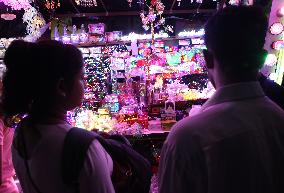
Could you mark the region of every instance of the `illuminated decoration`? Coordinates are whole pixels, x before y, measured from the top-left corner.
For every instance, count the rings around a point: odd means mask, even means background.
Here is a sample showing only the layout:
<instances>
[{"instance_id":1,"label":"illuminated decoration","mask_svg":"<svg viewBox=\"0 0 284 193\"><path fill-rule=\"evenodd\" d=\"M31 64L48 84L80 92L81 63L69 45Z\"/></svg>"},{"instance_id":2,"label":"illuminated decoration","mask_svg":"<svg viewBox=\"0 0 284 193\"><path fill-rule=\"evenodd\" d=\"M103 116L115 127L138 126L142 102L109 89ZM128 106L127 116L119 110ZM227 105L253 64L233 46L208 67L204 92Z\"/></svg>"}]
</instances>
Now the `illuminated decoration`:
<instances>
[{"instance_id":1,"label":"illuminated decoration","mask_svg":"<svg viewBox=\"0 0 284 193\"><path fill-rule=\"evenodd\" d=\"M30 1L28 0L0 0L0 4L1 2L3 3L7 6L11 7L12 10L19 10L23 9L25 11L23 15L23 22L27 24L26 30L27 32L27 36L25 37L21 37L18 39L23 39L27 41L36 41L44 32L47 28L49 26L47 26L45 21L42 16L35 8L30 5ZM17 17L13 14L1 14L1 18L9 20L13 20Z\"/></svg>"},{"instance_id":2,"label":"illuminated decoration","mask_svg":"<svg viewBox=\"0 0 284 193\"><path fill-rule=\"evenodd\" d=\"M27 24L26 30L28 34L24 39L27 41L36 41L44 32L47 28L48 27L43 17L34 7L31 6L26 9L25 8L25 12L23 16L23 22Z\"/></svg>"},{"instance_id":3,"label":"illuminated decoration","mask_svg":"<svg viewBox=\"0 0 284 193\"><path fill-rule=\"evenodd\" d=\"M90 7L97 6L97 0L75 0L75 3L80 6L86 7Z\"/></svg>"},{"instance_id":4,"label":"illuminated decoration","mask_svg":"<svg viewBox=\"0 0 284 193\"><path fill-rule=\"evenodd\" d=\"M277 12L277 16L279 17L283 17L284 15L284 7L281 7Z\"/></svg>"},{"instance_id":5,"label":"illuminated decoration","mask_svg":"<svg viewBox=\"0 0 284 193\"><path fill-rule=\"evenodd\" d=\"M277 77L275 81L280 85L282 84L284 72L284 51L283 49L279 51L278 58L277 66L276 71L276 77Z\"/></svg>"},{"instance_id":6,"label":"illuminated decoration","mask_svg":"<svg viewBox=\"0 0 284 193\"><path fill-rule=\"evenodd\" d=\"M121 39L123 41L128 41L139 40L143 40L152 39L152 34L137 34L133 32L130 33L130 34L126 36L122 36ZM170 36L166 33L161 33L157 34L158 33L154 34L154 38L156 39L157 38L167 38Z\"/></svg>"},{"instance_id":7,"label":"illuminated decoration","mask_svg":"<svg viewBox=\"0 0 284 193\"><path fill-rule=\"evenodd\" d=\"M276 50L279 50L284 48L284 41L282 40L278 40L272 43L272 48Z\"/></svg>"},{"instance_id":8,"label":"illuminated decoration","mask_svg":"<svg viewBox=\"0 0 284 193\"><path fill-rule=\"evenodd\" d=\"M203 2L203 0L196 0L196 3L202 4Z\"/></svg>"},{"instance_id":9,"label":"illuminated decoration","mask_svg":"<svg viewBox=\"0 0 284 193\"><path fill-rule=\"evenodd\" d=\"M67 28L68 27L64 26L63 31L62 42L65 44L69 44L71 39L67 32Z\"/></svg>"},{"instance_id":10,"label":"illuminated decoration","mask_svg":"<svg viewBox=\"0 0 284 193\"><path fill-rule=\"evenodd\" d=\"M1 18L5 20L10 21L16 19L16 15L14 14L7 13L5 14L1 14Z\"/></svg>"},{"instance_id":11,"label":"illuminated decoration","mask_svg":"<svg viewBox=\"0 0 284 193\"><path fill-rule=\"evenodd\" d=\"M149 7L149 10L147 15L143 12L140 14L140 18L141 16L143 26L142 26L146 31L150 29L151 29L152 38L154 39L154 28L156 28L160 26L165 24L165 19L162 15L164 11L165 7L161 0L151 0Z\"/></svg>"},{"instance_id":12,"label":"illuminated decoration","mask_svg":"<svg viewBox=\"0 0 284 193\"><path fill-rule=\"evenodd\" d=\"M129 7L132 7L132 0L127 0L128 4L129 2Z\"/></svg>"},{"instance_id":13,"label":"illuminated decoration","mask_svg":"<svg viewBox=\"0 0 284 193\"><path fill-rule=\"evenodd\" d=\"M178 4L179 7L181 4L181 0L177 0Z\"/></svg>"},{"instance_id":14,"label":"illuminated decoration","mask_svg":"<svg viewBox=\"0 0 284 193\"><path fill-rule=\"evenodd\" d=\"M60 7L60 1L58 0L45 0L45 8L50 11L54 10Z\"/></svg>"},{"instance_id":15,"label":"illuminated decoration","mask_svg":"<svg viewBox=\"0 0 284 193\"><path fill-rule=\"evenodd\" d=\"M232 5L236 6L240 4L240 0L230 0L229 3L231 5Z\"/></svg>"},{"instance_id":16,"label":"illuminated decoration","mask_svg":"<svg viewBox=\"0 0 284 193\"><path fill-rule=\"evenodd\" d=\"M277 74L276 73L272 73L269 75L269 79L275 81L277 80Z\"/></svg>"},{"instance_id":17,"label":"illuminated decoration","mask_svg":"<svg viewBox=\"0 0 284 193\"><path fill-rule=\"evenodd\" d=\"M76 25L73 25L73 28L72 33L70 37L71 38L71 42L74 44L78 44L80 40L79 34L77 34L77 30Z\"/></svg>"},{"instance_id":18,"label":"illuminated decoration","mask_svg":"<svg viewBox=\"0 0 284 193\"><path fill-rule=\"evenodd\" d=\"M181 37L188 37L203 36L205 34L205 30L203 29L198 30L200 31L191 30L193 31L184 31L179 33L178 36Z\"/></svg>"},{"instance_id":19,"label":"illuminated decoration","mask_svg":"<svg viewBox=\"0 0 284 193\"><path fill-rule=\"evenodd\" d=\"M277 56L274 54L268 54L265 61L265 65L270 66L274 66L277 62Z\"/></svg>"},{"instance_id":20,"label":"illuminated decoration","mask_svg":"<svg viewBox=\"0 0 284 193\"><path fill-rule=\"evenodd\" d=\"M79 36L80 40L80 42L84 43L88 41L88 33L86 33L85 28L83 23L81 26L81 32Z\"/></svg>"},{"instance_id":21,"label":"illuminated decoration","mask_svg":"<svg viewBox=\"0 0 284 193\"><path fill-rule=\"evenodd\" d=\"M274 23L273 23L270 28L270 33L273 35L278 35L282 33L284 29L284 25L283 27L282 23L278 22Z\"/></svg>"},{"instance_id":22,"label":"illuminated decoration","mask_svg":"<svg viewBox=\"0 0 284 193\"><path fill-rule=\"evenodd\" d=\"M59 41L60 39L59 30L58 32L58 27L56 26L54 30L54 40Z\"/></svg>"},{"instance_id":23,"label":"illuminated decoration","mask_svg":"<svg viewBox=\"0 0 284 193\"><path fill-rule=\"evenodd\" d=\"M29 8L31 6L29 0L0 0L0 4L2 2L7 6L11 7L14 10L19 10L23 9L25 10Z\"/></svg>"},{"instance_id":24,"label":"illuminated decoration","mask_svg":"<svg viewBox=\"0 0 284 193\"><path fill-rule=\"evenodd\" d=\"M4 49L8 48L12 41L16 40L16 38L8 38L10 39L4 38L0 38L0 47L3 47Z\"/></svg>"}]
</instances>

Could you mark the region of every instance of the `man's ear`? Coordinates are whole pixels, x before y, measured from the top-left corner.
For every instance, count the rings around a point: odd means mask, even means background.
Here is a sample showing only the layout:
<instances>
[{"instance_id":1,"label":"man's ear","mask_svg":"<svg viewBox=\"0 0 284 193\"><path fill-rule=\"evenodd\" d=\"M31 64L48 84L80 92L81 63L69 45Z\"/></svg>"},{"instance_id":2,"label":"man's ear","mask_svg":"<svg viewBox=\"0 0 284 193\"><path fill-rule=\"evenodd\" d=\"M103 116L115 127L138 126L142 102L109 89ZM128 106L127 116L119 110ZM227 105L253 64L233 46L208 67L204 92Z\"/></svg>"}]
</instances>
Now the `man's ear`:
<instances>
[{"instance_id":1,"label":"man's ear","mask_svg":"<svg viewBox=\"0 0 284 193\"><path fill-rule=\"evenodd\" d=\"M212 53L206 49L204 49L203 52L206 63L206 67L209 69L215 68L214 67L214 58Z\"/></svg>"}]
</instances>

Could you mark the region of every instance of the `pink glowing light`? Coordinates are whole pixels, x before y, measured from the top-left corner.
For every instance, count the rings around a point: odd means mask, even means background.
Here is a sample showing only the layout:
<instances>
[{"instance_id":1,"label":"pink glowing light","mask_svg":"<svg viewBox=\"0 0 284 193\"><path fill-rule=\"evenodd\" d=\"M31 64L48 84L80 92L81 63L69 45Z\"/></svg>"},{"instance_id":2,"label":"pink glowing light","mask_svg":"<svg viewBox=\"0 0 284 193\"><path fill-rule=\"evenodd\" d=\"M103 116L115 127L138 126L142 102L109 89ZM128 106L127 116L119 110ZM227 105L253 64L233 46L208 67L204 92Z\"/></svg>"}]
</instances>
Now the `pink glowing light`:
<instances>
[{"instance_id":1,"label":"pink glowing light","mask_svg":"<svg viewBox=\"0 0 284 193\"><path fill-rule=\"evenodd\" d=\"M283 27L282 23L278 22L274 23L273 23L270 28L270 33L273 35L278 35L282 33L284 29L284 25Z\"/></svg>"},{"instance_id":2,"label":"pink glowing light","mask_svg":"<svg viewBox=\"0 0 284 193\"><path fill-rule=\"evenodd\" d=\"M278 40L272 43L272 48L276 50L280 50L280 49L284 48L284 41L282 40Z\"/></svg>"},{"instance_id":3,"label":"pink glowing light","mask_svg":"<svg viewBox=\"0 0 284 193\"><path fill-rule=\"evenodd\" d=\"M29 2L29 0L0 0L0 4L2 2L7 6L11 7L13 10L17 10L26 9L30 7L31 6Z\"/></svg>"},{"instance_id":4,"label":"pink glowing light","mask_svg":"<svg viewBox=\"0 0 284 193\"><path fill-rule=\"evenodd\" d=\"M284 7L282 7L278 10L277 15L277 16L282 17L284 16Z\"/></svg>"}]
</instances>

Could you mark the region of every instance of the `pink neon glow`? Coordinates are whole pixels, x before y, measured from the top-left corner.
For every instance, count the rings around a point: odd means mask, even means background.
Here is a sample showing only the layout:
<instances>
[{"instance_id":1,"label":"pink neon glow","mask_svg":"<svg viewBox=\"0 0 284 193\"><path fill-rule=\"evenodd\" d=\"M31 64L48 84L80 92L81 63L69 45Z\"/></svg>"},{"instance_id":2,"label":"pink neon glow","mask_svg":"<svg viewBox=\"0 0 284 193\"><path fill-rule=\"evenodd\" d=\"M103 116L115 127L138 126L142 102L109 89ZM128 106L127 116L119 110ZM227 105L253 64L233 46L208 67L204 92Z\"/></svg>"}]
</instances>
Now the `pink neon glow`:
<instances>
[{"instance_id":1,"label":"pink neon glow","mask_svg":"<svg viewBox=\"0 0 284 193\"><path fill-rule=\"evenodd\" d=\"M0 0L0 2L2 2L7 6L11 7L13 10L17 10L26 9L32 5L29 4L29 0Z\"/></svg>"},{"instance_id":2,"label":"pink neon glow","mask_svg":"<svg viewBox=\"0 0 284 193\"><path fill-rule=\"evenodd\" d=\"M284 28L284 26L279 22L275 22L277 23L272 24L270 28L270 30L271 34L276 35L278 35L283 32Z\"/></svg>"}]
</instances>

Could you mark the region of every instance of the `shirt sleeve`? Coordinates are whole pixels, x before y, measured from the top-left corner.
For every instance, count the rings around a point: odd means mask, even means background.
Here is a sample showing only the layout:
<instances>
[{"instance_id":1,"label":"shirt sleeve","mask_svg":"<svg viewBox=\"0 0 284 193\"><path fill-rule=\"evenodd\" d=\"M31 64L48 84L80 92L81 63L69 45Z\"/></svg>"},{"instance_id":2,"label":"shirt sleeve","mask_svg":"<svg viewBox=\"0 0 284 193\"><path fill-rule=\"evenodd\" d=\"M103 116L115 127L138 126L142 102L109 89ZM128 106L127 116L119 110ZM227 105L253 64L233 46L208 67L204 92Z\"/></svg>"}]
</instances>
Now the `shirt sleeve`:
<instances>
[{"instance_id":1,"label":"shirt sleeve","mask_svg":"<svg viewBox=\"0 0 284 193\"><path fill-rule=\"evenodd\" d=\"M113 167L113 163L111 158L101 145L97 140L94 140L91 145L87 153L87 156L85 161L83 170L81 172L79 180L80 182L80 192L83 193L93 193L91 192L100 193L115 193L113 185L111 180L111 176Z\"/></svg>"},{"instance_id":2,"label":"shirt sleeve","mask_svg":"<svg viewBox=\"0 0 284 193\"><path fill-rule=\"evenodd\" d=\"M159 166L158 177L159 189L159 193L194 193L207 192L207 173L206 169L205 158L201 150L200 152L197 144L195 144L194 140L189 137L186 141L183 138L186 136L179 136L175 134L170 134L164 145L162 149L160 161Z\"/></svg>"}]
</instances>

